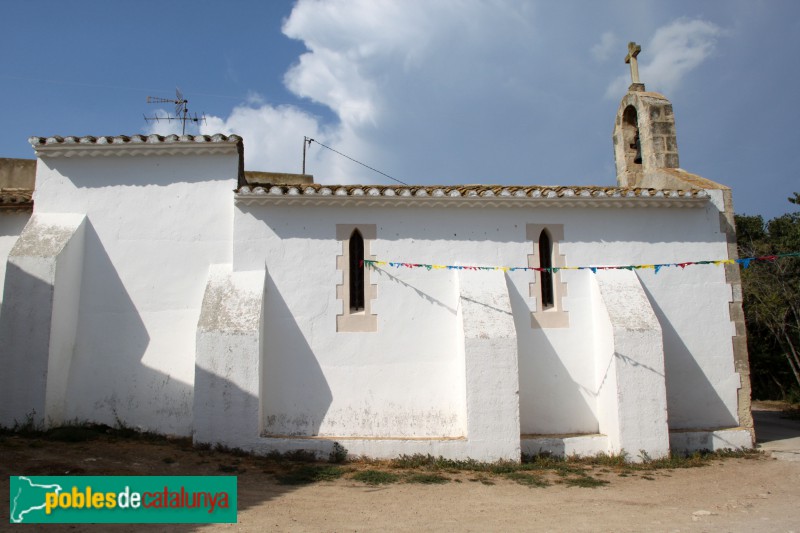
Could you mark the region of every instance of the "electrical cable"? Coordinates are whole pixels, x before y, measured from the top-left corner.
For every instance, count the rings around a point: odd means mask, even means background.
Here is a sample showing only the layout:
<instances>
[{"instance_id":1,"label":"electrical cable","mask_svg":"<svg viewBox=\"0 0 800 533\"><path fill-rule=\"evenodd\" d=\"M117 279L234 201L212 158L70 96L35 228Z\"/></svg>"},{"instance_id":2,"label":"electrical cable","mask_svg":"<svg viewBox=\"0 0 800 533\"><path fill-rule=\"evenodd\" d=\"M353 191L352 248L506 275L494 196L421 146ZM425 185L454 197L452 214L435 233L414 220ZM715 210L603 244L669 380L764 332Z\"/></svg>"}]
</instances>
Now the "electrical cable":
<instances>
[{"instance_id":1,"label":"electrical cable","mask_svg":"<svg viewBox=\"0 0 800 533\"><path fill-rule=\"evenodd\" d=\"M410 185L385 173L355 159L332 148L312 138L306 138L307 142L314 142L327 149L352 161L367 168L384 176L394 181L403 185L409 186Z\"/></svg>"}]
</instances>

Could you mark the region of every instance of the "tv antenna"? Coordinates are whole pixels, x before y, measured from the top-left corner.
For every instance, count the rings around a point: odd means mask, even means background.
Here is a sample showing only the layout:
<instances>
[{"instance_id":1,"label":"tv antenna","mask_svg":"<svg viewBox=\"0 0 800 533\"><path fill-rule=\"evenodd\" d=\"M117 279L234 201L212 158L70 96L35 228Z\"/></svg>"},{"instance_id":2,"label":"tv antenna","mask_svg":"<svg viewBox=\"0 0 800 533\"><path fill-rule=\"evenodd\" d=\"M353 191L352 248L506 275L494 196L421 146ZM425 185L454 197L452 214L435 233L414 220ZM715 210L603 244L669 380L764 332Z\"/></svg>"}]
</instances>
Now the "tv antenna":
<instances>
[{"instance_id":1,"label":"tv antenna","mask_svg":"<svg viewBox=\"0 0 800 533\"><path fill-rule=\"evenodd\" d=\"M159 122L163 120L170 122L174 120L182 122L182 134L185 134L186 122L192 122L197 123L201 122L206 123L205 115L203 114L199 117L195 114L190 114L188 110L188 101L183 95L179 88L176 88L176 99L170 99L158 97L148 96L146 102L150 104L171 103L175 105L175 116L169 115L165 117L156 116L152 117L144 116L145 122Z\"/></svg>"}]
</instances>

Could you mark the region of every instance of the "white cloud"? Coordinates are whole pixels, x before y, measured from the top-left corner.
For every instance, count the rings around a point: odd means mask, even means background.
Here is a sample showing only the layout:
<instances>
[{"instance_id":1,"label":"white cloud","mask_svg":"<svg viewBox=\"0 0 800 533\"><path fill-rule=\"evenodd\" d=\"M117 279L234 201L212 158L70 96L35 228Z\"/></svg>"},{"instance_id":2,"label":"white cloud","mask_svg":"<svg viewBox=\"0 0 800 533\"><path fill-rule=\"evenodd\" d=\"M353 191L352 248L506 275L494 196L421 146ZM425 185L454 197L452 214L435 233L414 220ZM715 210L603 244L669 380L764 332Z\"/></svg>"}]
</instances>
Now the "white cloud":
<instances>
[{"instance_id":1,"label":"white cloud","mask_svg":"<svg viewBox=\"0 0 800 533\"><path fill-rule=\"evenodd\" d=\"M433 38L450 10L462 7L463 2L456 1L431 4L418 2L393 2L382 0L329 1L323 2L300 0L282 29L288 37L303 41L309 50L285 75L285 85L297 95L331 107L345 124L354 127L377 125L388 83L394 81L397 73L409 73L419 69Z\"/></svg>"},{"instance_id":2,"label":"white cloud","mask_svg":"<svg viewBox=\"0 0 800 533\"><path fill-rule=\"evenodd\" d=\"M300 0L284 25L284 34L303 41L308 50L285 75L285 85L297 95L329 107L338 116L337 149L392 175L400 164L412 176L396 176L405 181L418 181L431 176L420 176L418 168L425 166L425 172L432 172L436 147L454 142L449 140L460 123L476 122L484 111L499 101L480 100L492 92L510 92L521 97L531 84L520 79L530 78L533 71L524 61L523 50L530 50L532 7L505 1L479 2L468 0L391 2L384 0L332 0L324 2ZM347 162L337 161L324 175L335 181L385 181L381 177ZM513 105L513 99L501 98L501 105ZM455 137L470 133L462 130Z\"/></svg>"},{"instance_id":3,"label":"white cloud","mask_svg":"<svg viewBox=\"0 0 800 533\"><path fill-rule=\"evenodd\" d=\"M681 18L657 30L648 45L644 46L640 57L640 78L649 89L667 92L674 92L688 74L709 58L715 47L718 37L724 33L719 27L712 23L698 19L692 20ZM606 97L615 98L624 93L630 82L630 75L622 75L614 80L607 88ZM653 58L648 61L641 61L648 57Z\"/></svg>"},{"instance_id":4,"label":"white cloud","mask_svg":"<svg viewBox=\"0 0 800 533\"><path fill-rule=\"evenodd\" d=\"M257 107L244 105L235 107L227 119L211 116L207 117L207 123L200 128L200 132L204 134L221 133L227 135L236 134L244 138L246 168L252 170L266 170L278 172L300 173L302 166L302 144L304 136L323 136L316 118L295 107L262 105Z\"/></svg>"},{"instance_id":5,"label":"white cloud","mask_svg":"<svg viewBox=\"0 0 800 533\"><path fill-rule=\"evenodd\" d=\"M367 0L346 1L332 0L323 2L300 0L284 24L284 34L304 42L308 50L284 76L285 85L297 95L329 107L339 119L337 123L325 127L315 117L293 106L272 107L255 95L248 95L248 105L236 107L228 118L210 117L202 132L236 133L244 136L246 167L251 169L300 172L303 136L308 136L393 176L384 145L376 137L408 136L408 120L435 119L437 108L449 108L452 104L427 97L431 83L462 84L460 92L473 93L474 87L485 84L487 80L475 79L472 64L451 60L450 51L451 44L465 32L478 40L473 44L477 55L485 55L492 50L491 41L496 39L485 23L500 15L510 20L502 22L505 27L514 25L513 20L524 21L525 9L494 9L501 7L467 0L454 0L432 4L425 2L395 2ZM315 174L318 181L345 183L387 181L382 177L313 143L309 148L307 170Z\"/></svg>"},{"instance_id":6,"label":"white cloud","mask_svg":"<svg viewBox=\"0 0 800 533\"><path fill-rule=\"evenodd\" d=\"M266 102L262 95L255 91L249 90L247 93L245 101L249 106L254 107L262 106L266 104Z\"/></svg>"},{"instance_id":7,"label":"white cloud","mask_svg":"<svg viewBox=\"0 0 800 533\"><path fill-rule=\"evenodd\" d=\"M344 122L355 124L376 124L375 89L372 83L358 72L357 64L338 51L324 49L301 56L300 62L287 73L285 79L287 87L299 96L305 97L328 106L335 111Z\"/></svg>"},{"instance_id":8,"label":"white cloud","mask_svg":"<svg viewBox=\"0 0 800 533\"><path fill-rule=\"evenodd\" d=\"M182 127L180 121L174 120L174 116L164 109L158 108L148 115L147 125L145 128L145 134L150 135L150 134L167 135L175 134L180 135L182 132ZM169 117L173 117L170 121Z\"/></svg>"},{"instance_id":9,"label":"white cloud","mask_svg":"<svg viewBox=\"0 0 800 533\"><path fill-rule=\"evenodd\" d=\"M285 86L299 97L330 108L336 118L329 123L295 106L276 106L253 94L227 118L212 117L202 131L243 134L248 169L294 172L300 171L303 136L310 137L407 183L517 182L570 179L563 175L564 161L584 167L569 173L592 172L586 179L597 180L598 169L588 157L574 159L572 146L605 137L606 122L587 122L595 117L604 120L599 101L594 104L585 98L587 83L603 83L588 65L625 51L616 34L587 28L608 28L612 17L576 24L569 8L544 10L540 18L533 2L518 3L512 0L403 0L299 0L282 27L285 35L303 42L307 50L284 75ZM644 47L642 77L651 89L670 90L708 57L721 30L705 21L680 19L655 31L652 42ZM307 169L322 183L385 183L387 179L313 143L309 150ZM629 82L624 73L608 90L616 98L624 94ZM585 35L600 35L599 42L571 48L562 44L576 42Z\"/></svg>"},{"instance_id":10,"label":"white cloud","mask_svg":"<svg viewBox=\"0 0 800 533\"><path fill-rule=\"evenodd\" d=\"M611 56L613 52L618 52L617 45L619 40L614 33L609 31L602 34L600 41L591 47L590 52L598 61L607 61Z\"/></svg>"}]
</instances>

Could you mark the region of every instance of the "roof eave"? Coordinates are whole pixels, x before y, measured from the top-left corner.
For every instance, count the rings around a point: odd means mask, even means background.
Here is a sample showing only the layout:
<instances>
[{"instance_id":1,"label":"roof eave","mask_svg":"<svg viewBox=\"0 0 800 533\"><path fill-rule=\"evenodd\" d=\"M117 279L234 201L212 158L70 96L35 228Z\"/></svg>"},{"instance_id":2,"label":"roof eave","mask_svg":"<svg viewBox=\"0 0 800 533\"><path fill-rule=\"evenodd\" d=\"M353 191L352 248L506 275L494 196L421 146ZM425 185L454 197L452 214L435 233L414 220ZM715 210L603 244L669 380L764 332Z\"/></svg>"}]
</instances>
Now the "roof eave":
<instances>
[{"instance_id":1,"label":"roof eave","mask_svg":"<svg viewBox=\"0 0 800 533\"><path fill-rule=\"evenodd\" d=\"M361 196L313 195L248 194L236 193L235 202L240 205L266 205L376 207L433 207L442 208L463 207L482 208L505 207L527 208L540 207L567 208L696 208L705 206L709 200L708 196L672 197L667 196L657 197L582 197L578 196L546 198L494 196L490 197L471 196L467 197L401 196Z\"/></svg>"},{"instance_id":2,"label":"roof eave","mask_svg":"<svg viewBox=\"0 0 800 533\"><path fill-rule=\"evenodd\" d=\"M109 156L136 156L159 155L238 154L242 138L236 135L226 136L222 135L206 136L179 136L175 135L165 136L153 135L147 136L135 135L133 136L98 137L32 137L28 139L38 157L86 157Z\"/></svg>"}]
</instances>

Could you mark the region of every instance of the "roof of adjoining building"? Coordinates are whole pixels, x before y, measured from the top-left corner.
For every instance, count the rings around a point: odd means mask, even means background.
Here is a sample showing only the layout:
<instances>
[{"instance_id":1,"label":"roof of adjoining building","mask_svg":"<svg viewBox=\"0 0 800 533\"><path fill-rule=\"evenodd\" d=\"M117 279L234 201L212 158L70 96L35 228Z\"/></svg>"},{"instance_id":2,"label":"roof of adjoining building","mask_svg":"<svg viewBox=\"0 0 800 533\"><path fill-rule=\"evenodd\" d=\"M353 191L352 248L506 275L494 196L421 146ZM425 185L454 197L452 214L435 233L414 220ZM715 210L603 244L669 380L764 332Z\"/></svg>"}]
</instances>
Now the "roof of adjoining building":
<instances>
[{"instance_id":1,"label":"roof of adjoining building","mask_svg":"<svg viewBox=\"0 0 800 533\"><path fill-rule=\"evenodd\" d=\"M33 204L32 195L33 191L29 189L11 188L0 188L0 211L8 212L9 211L27 211L32 210Z\"/></svg>"},{"instance_id":2,"label":"roof of adjoining building","mask_svg":"<svg viewBox=\"0 0 800 533\"><path fill-rule=\"evenodd\" d=\"M36 160L28 159L0 158L0 211L5 213L32 210L33 205L32 196L35 182L36 166Z\"/></svg>"}]
</instances>

